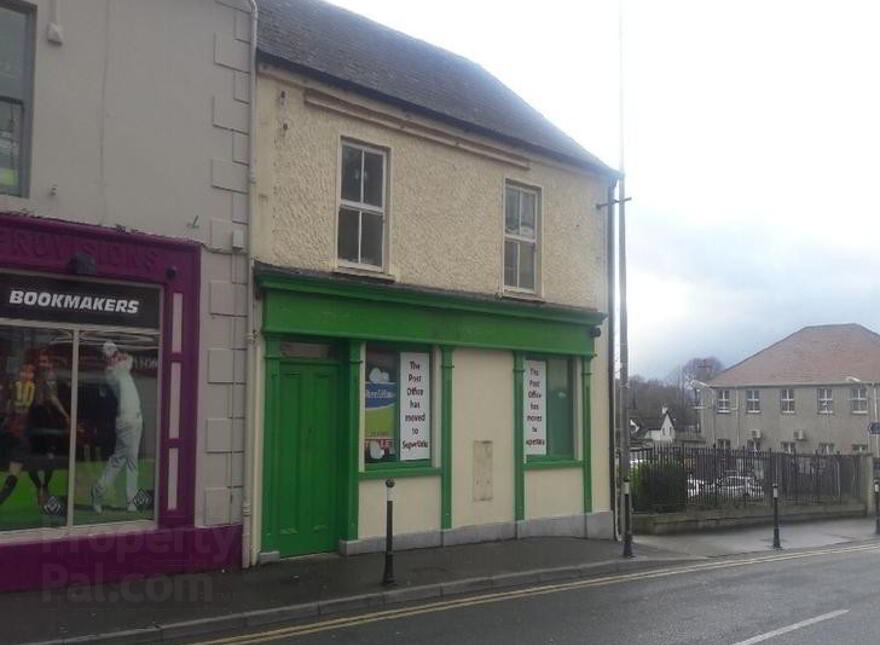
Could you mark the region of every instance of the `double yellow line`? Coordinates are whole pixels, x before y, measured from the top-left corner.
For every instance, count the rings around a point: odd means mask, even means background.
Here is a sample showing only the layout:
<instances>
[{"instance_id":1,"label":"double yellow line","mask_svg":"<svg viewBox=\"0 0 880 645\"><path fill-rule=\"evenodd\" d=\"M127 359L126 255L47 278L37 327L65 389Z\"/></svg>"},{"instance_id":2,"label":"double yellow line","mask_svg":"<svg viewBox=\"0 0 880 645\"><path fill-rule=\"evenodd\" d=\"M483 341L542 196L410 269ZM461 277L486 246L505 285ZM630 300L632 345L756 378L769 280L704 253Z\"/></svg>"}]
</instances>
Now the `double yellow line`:
<instances>
[{"instance_id":1,"label":"double yellow line","mask_svg":"<svg viewBox=\"0 0 880 645\"><path fill-rule=\"evenodd\" d=\"M598 587L634 581L746 566L757 564L849 553L880 550L880 543L856 546L820 549L716 562L701 563L678 567L602 577L556 584L542 585L503 592L490 593L409 607L380 611L356 616L325 620L309 624L199 642L194 645L246 645L266 642L287 637L293 637L419 615L516 599L592 587Z\"/></svg>"}]
</instances>

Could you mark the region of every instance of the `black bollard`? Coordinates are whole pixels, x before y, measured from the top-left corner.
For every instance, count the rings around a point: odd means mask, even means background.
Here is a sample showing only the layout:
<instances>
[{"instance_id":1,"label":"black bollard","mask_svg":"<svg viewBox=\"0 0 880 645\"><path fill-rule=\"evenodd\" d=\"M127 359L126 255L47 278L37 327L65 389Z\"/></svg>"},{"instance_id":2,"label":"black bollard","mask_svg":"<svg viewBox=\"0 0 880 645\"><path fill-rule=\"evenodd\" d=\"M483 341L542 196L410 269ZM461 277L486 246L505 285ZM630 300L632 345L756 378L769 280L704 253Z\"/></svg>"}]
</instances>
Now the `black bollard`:
<instances>
[{"instance_id":1,"label":"black bollard","mask_svg":"<svg viewBox=\"0 0 880 645\"><path fill-rule=\"evenodd\" d=\"M634 558L632 546L632 525L631 527L632 516L630 482L628 478L623 480L624 504L624 539L623 558Z\"/></svg>"},{"instance_id":2,"label":"black bollard","mask_svg":"<svg viewBox=\"0 0 880 645\"><path fill-rule=\"evenodd\" d=\"M880 536L880 480L876 479L874 481L874 494L875 516L875 534Z\"/></svg>"},{"instance_id":3,"label":"black bollard","mask_svg":"<svg viewBox=\"0 0 880 645\"><path fill-rule=\"evenodd\" d=\"M393 555L393 489L396 483L392 478L385 481L386 489L386 543L384 569L382 584L386 586L390 586L395 584L394 576Z\"/></svg>"},{"instance_id":4,"label":"black bollard","mask_svg":"<svg viewBox=\"0 0 880 645\"><path fill-rule=\"evenodd\" d=\"M778 484L774 483L772 487L773 503L773 519L774 523L773 534L773 549L781 549L780 535L779 530L778 496Z\"/></svg>"}]
</instances>

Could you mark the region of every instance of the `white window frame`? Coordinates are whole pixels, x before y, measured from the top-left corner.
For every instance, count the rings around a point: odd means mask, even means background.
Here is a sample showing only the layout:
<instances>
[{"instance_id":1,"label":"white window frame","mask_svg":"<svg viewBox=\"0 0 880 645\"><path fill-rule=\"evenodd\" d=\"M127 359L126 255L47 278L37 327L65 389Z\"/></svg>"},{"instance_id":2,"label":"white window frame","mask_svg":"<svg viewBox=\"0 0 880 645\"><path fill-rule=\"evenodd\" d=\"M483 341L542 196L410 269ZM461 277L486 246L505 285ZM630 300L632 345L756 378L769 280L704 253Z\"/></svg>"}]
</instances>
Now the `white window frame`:
<instances>
[{"instance_id":1,"label":"white window frame","mask_svg":"<svg viewBox=\"0 0 880 645\"><path fill-rule=\"evenodd\" d=\"M829 387L817 387L817 414L834 414L834 406L833 389Z\"/></svg>"},{"instance_id":2,"label":"white window frame","mask_svg":"<svg viewBox=\"0 0 880 645\"><path fill-rule=\"evenodd\" d=\"M505 179L502 201L502 220L501 225L503 237L501 252L501 279L504 292L519 294L539 295L542 291L542 251L543 209L542 198L543 192L540 187L526 185L513 180ZM524 288L517 285L507 285L505 277L505 249L507 240L518 242L533 243L535 248L534 288ZM507 232L506 227L507 189L511 189L533 194L535 198L535 236L533 240L528 237ZM519 257L517 257L517 283L519 280Z\"/></svg>"},{"instance_id":3,"label":"white window frame","mask_svg":"<svg viewBox=\"0 0 880 645\"><path fill-rule=\"evenodd\" d=\"M818 445L818 450L819 454L828 455L834 455L834 448L835 444L832 442L820 442Z\"/></svg>"},{"instance_id":4,"label":"white window frame","mask_svg":"<svg viewBox=\"0 0 880 645\"><path fill-rule=\"evenodd\" d=\"M796 454L796 441L780 441L781 448L781 452L788 454Z\"/></svg>"},{"instance_id":5,"label":"white window frame","mask_svg":"<svg viewBox=\"0 0 880 645\"><path fill-rule=\"evenodd\" d=\"M0 191L0 195L6 195L27 199L30 195L30 187L33 147L32 143L33 129L35 60L36 34L36 7L31 3L18 0L1 0L0 6L11 11L23 14L26 20L25 81L24 96L20 98L10 98L7 102L20 104L22 112L21 133L21 140L19 144L20 165L17 191Z\"/></svg>"},{"instance_id":6,"label":"white window frame","mask_svg":"<svg viewBox=\"0 0 880 645\"><path fill-rule=\"evenodd\" d=\"M863 385L855 385L850 387L850 409L852 414L862 415L866 415L868 411L867 403L868 404L867 386Z\"/></svg>"},{"instance_id":7,"label":"white window frame","mask_svg":"<svg viewBox=\"0 0 880 645\"><path fill-rule=\"evenodd\" d=\"M717 394L716 403L716 411L720 414L729 414L731 410L730 405L730 389L719 389Z\"/></svg>"},{"instance_id":8,"label":"white window frame","mask_svg":"<svg viewBox=\"0 0 880 645\"><path fill-rule=\"evenodd\" d=\"M761 411L760 406L760 390L756 389L746 389L746 412L749 414L760 414Z\"/></svg>"},{"instance_id":9,"label":"white window frame","mask_svg":"<svg viewBox=\"0 0 880 645\"><path fill-rule=\"evenodd\" d=\"M796 412L794 388L781 388L780 393L780 414L795 414Z\"/></svg>"},{"instance_id":10,"label":"white window frame","mask_svg":"<svg viewBox=\"0 0 880 645\"><path fill-rule=\"evenodd\" d=\"M701 388L694 388L694 396L693 409L698 410L704 409L703 393Z\"/></svg>"},{"instance_id":11,"label":"white window frame","mask_svg":"<svg viewBox=\"0 0 880 645\"><path fill-rule=\"evenodd\" d=\"M388 159L389 151L377 146L363 143L343 137L340 141L338 157L335 223L334 253L337 266L352 269L381 273L385 272L388 264L389 218L389 192ZM382 261L380 266L361 262L354 262L340 258L338 249L340 229L340 210L344 208L381 216L382 220ZM342 195L343 151L345 147L355 148L361 151L380 155L382 159L382 206L378 207L374 205L343 199ZM358 256L362 256L361 248L362 244L362 214L359 218L358 243ZM363 175L364 157L362 156L361 171Z\"/></svg>"}]
</instances>

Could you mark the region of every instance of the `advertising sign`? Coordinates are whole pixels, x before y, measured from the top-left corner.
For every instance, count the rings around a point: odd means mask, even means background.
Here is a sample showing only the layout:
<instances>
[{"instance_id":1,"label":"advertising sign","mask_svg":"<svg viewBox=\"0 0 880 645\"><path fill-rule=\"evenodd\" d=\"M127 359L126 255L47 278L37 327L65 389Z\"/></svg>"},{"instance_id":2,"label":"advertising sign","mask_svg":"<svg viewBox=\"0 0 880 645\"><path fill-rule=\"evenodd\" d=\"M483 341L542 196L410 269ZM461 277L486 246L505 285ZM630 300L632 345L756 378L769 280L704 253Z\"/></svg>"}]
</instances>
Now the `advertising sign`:
<instances>
[{"instance_id":1,"label":"advertising sign","mask_svg":"<svg viewBox=\"0 0 880 645\"><path fill-rule=\"evenodd\" d=\"M37 276L0 273L0 316L5 317L50 321L62 320L73 323L116 325L155 328L159 327L159 290L146 287L118 284L49 278Z\"/></svg>"},{"instance_id":2,"label":"advertising sign","mask_svg":"<svg viewBox=\"0 0 880 645\"><path fill-rule=\"evenodd\" d=\"M546 363L539 361L525 361L524 388L523 399L525 455L547 455L546 408Z\"/></svg>"},{"instance_id":3,"label":"advertising sign","mask_svg":"<svg viewBox=\"0 0 880 645\"><path fill-rule=\"evenodd\" d=\"M428 353L403 352L400 356L401 390L400 423L400 460L405 461L430 459L430 395L429 372L430 362Z\"/></svg>"},{"instance_id":4,"label":"advertising sign","mask_svg":"<svg viewBox=\"0 0 880 645\"><path fill-rule=\"evenodd\" d=\"M372 461L379 461L393 453L394 415L397 400L398 384L390 381L374 382L367 381L365 389L366 393L365 408L365 439L368 458Z\"/></svg>"}]
</instances>

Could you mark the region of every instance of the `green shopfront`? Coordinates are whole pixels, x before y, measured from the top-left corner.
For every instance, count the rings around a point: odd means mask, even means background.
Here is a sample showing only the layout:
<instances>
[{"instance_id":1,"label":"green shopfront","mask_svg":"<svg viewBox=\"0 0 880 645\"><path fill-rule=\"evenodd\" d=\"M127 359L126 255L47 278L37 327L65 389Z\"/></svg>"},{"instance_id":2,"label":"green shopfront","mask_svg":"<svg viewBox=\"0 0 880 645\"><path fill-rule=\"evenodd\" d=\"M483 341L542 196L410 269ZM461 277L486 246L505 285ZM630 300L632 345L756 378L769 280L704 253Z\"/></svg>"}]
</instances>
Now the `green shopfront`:
<instances>
[{"instance_id":1,"label":"green shopfront","mask_svg":"<svg viewBox=\"0 0 880 645\"><path fill-rule=\"evenodd\" d=\"M594 420L595 407L608 398L590 392L597 378L590 370L603 315L592 311L409 288L357 279L296 273L258 265L257 282L263 304L262 341L265 374L262 432L262 477L260 551L264 559L331 551L350 553L380 550L383 545L386 478L395 479L395 531L400 549L537 535L601 536L611 519L607 511L596 512L593 465L608 456L592 455L593 439L608 431Z\"/></svg>"}]
</instances>

